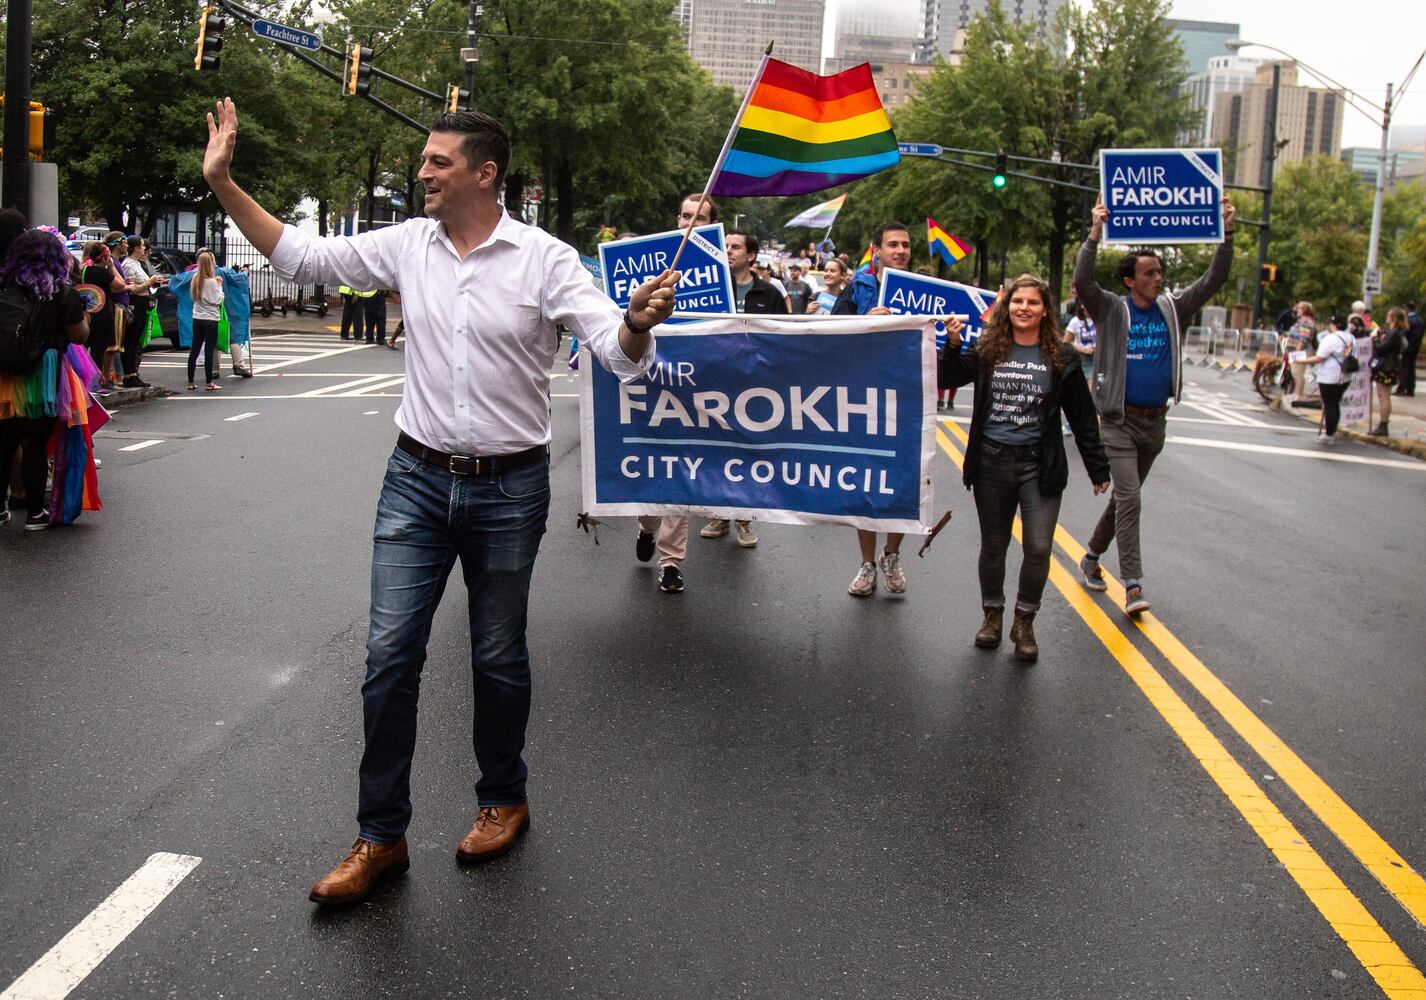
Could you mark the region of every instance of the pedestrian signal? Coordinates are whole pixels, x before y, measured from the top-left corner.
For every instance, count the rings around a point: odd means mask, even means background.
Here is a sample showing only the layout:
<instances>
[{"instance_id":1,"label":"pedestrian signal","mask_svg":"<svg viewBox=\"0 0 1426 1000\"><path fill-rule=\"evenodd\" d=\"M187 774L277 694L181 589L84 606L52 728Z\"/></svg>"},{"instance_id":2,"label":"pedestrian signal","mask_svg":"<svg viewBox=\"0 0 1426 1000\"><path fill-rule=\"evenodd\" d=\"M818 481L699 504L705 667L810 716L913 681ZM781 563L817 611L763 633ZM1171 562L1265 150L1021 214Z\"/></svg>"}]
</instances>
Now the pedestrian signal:
<instances>
[{"instance_id":1,"label":"pedestrian signal","mask_svg":"<svg viewBox=\"0 0 1426 1000\"><path fill-rule=\"evenodd\" d=\"M226 29L227 21L218 14L216 8L205 6L200 15L198 35L194 66L197 71L210 70L217 71L220 67L221 60L219 54L223 45L222 32Z\"/></svg>"},{"instance_id":2,"label":"pedestrian signal","mask_svg":"<svg viewBox=\"0 0 1426 1000\"><path fill-rule=\"evenodd\" d=\"M1278 282L1278 269L1277 265L1270 263L1264 263L1260 269L1260 282L1264 284L1272 284Z\"/></svg>"},{"instance_id":3,"label":"pedestrian signal","mask_svg":"<svg viewBox=\"0 0 1426 1000\"><path fill-rule=\"evenodd\" d=\"M348 44L348 66L343 88L343 93L350 96L365 96L370 92L372 67L370 63L372 56L372 49L354 42Z\"/></svg>"},{"instance_id":4,"label":"pedestrian signal","mask_svg":"<svg viewBox=\"0 0 1426 1000\"><path fill-rule=\"evenodd\" d=\"M1007 166L1008 158L1006 153L1002 151L996 154L995 172L992 178L992 184L994 188L1001 189L1005 187L1007 183Z\"/></svg>"},{"instance_id":5,"label":"pedestrian signal","mask_svg":"<svg viewBox=\"0 0 1426 1000\"><path fill-rule=\"evenodd\" d=\"M29 107L27 129L27 151L29 159L36 161L42 161L46 152L55 146L54 115L39 102L31 101ZM5 107L5 97L0 93L0 111ZM0 156L3 156L3 146L0 146Z\"/></svg>"}]
</instances>

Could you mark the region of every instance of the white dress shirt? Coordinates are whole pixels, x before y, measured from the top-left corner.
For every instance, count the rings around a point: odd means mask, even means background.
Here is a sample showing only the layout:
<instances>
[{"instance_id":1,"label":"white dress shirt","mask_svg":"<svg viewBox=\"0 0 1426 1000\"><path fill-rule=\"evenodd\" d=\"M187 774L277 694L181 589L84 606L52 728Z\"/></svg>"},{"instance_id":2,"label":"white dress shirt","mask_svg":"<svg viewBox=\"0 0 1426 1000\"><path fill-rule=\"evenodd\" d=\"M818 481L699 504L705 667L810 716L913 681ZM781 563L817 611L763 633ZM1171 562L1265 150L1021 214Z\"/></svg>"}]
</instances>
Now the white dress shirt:
<instances>
[{"instance_id":1,"label":"white dress shirt","mask_svg":"<svg viewBox=\"0 0 1426 1000\"><path fill-rule=\"evenodd\" d=\"M490 238L461 259L438 221L421 217L351 237L314 238L287 225L270 259L279 276L302 283L344 284L357 288L391 288L399 292L405 329L405 386L395 419L399 428L428 447L462 455L512 454L551 441L549 390L551 364L557 347L556 322L569 326L605 368L627 383L644 375L656 354L653 337L639 362L630 361L617 343L623 311L592 282L573 248L540 230L515 221L503 212Z\"/></svg>"}]
</instances>

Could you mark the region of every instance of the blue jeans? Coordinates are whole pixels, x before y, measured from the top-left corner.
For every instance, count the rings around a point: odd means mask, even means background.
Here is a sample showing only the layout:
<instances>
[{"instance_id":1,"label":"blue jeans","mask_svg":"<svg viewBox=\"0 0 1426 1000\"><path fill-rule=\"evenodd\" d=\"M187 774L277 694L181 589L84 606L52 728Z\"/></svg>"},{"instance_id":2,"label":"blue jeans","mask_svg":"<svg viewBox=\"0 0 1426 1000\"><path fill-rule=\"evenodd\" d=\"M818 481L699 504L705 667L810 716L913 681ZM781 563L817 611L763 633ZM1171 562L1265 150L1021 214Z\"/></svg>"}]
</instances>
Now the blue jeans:
<instances>
[{"instance_id":1,"label":"blue jeans","mask_svg":"<svg viewBox=\"0 0 1426 1000\"><path fill-rule=\"evenodd\" d=\"M468 593L474 697L473 745L480 776L475 786L479 807L524 803L527 771L522 755L530 704L531 677L526 636L529 585L550 502L548 458L513 470L482 476L459 475L425 462L397 448L389 460L377 509L371 579L371 605L366 678L362 687L365 747L361 764L358 820L362 839L389 844L403 836L411 817L409 778L415 742L419 685L433 618L451 570L459 557Z\"/></svg>"}]
</instances>

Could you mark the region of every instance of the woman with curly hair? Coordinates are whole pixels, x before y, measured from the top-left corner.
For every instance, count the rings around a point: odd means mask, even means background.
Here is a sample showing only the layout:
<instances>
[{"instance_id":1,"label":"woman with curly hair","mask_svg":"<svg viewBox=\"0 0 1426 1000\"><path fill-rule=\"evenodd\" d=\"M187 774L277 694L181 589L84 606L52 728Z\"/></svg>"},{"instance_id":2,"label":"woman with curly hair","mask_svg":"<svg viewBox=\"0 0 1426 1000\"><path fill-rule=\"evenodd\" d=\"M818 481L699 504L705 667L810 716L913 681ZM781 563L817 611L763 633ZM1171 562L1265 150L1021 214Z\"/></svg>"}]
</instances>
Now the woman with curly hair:
<instances>
[{"instance_id":1,"label":"woman with curly hair","mask_svg":"<svg viewBox=\"0 0 1426 1000\"><path fill-rule=\"evenodd\" d=\"M1023 556L1011 635L1017 659L1034 663L1039 655L1033 627L1046 581L1061 497L1068 480L1068 466L1061 428L1061 415L1067 418L1096 495L1107 491L1110 481L1109 465L1099 438L1096 411L1077 356L1063 342L1047 284L1027 273L1015 279L998 298L975 346L961 351L962 322L952 317L942 358L940 383L948 388L975 383L973 414L963 467L963 483L973 492L981 530L979 573L984 622L974 638L977 647L989 649L1000 646L1005 600L1006 555L1015 516L1021 516Z\"/></svg>"},{"instance_id":2,"label":"woman with curly hair","mask_svg":"<svg viewBox=\"0 0 1426 1000\"><path fill-rule=\"evenodd\" d=\"M21 451L21 476L28 508L26 530L42 530L52 522L46 506L46 482L48 474L48 444L58 413L56 406L61 372L60 358L70 342L81 343L88 337L88 325L82 301L69 283L71 258L63 244L47 232L32 229L14 238L0 254L0 288L27 305L43 340L43 352L27 371L0 373L0 467L6 480L17 449ZM0 526L11 520L4 489L0 491Z\"/></svg>"}]
</instances>

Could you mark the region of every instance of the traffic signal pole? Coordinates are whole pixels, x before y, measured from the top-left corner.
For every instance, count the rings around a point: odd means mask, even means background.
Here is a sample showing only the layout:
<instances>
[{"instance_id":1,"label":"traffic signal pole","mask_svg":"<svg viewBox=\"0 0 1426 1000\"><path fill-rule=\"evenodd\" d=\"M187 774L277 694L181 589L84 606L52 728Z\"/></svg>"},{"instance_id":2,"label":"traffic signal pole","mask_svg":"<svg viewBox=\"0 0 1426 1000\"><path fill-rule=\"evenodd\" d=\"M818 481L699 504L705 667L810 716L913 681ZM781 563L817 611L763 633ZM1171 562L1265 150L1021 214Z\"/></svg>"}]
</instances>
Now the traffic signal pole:
<instances>
[{"instance_id":1,"label":"traffic signal pole","mask_svg":"<svg viewBox=\"0 0 1426 1000\"><path fill-rule=\"evenodd\" d=\"M8 0L5 85L6 95L3 134L3 202L5 207L13 207L24 213L28 219L31 213L31 169L29 153L30 78L32 14L31 0Z\"/></svg>"},{"instance_id":2,"label":"traffic signal pole","mask_svg":"<svg viewBox=\"0 0 1426 1000\"><path fill-rule=\"evenodd\" d=\"M1265 128L1267 143L1261 160L1266 176L1262 182L1263 202L1263 222L1259 232L1259 245L1257 277L1252 318L1253 329L1261 329L1265 284L1261 279L1267 262L1270 231L1271 208L1277 150L1277 118L1280 87L1280 63L1274 62L1272 69L1272 80Z\"/></svg>"}]
</instances>

